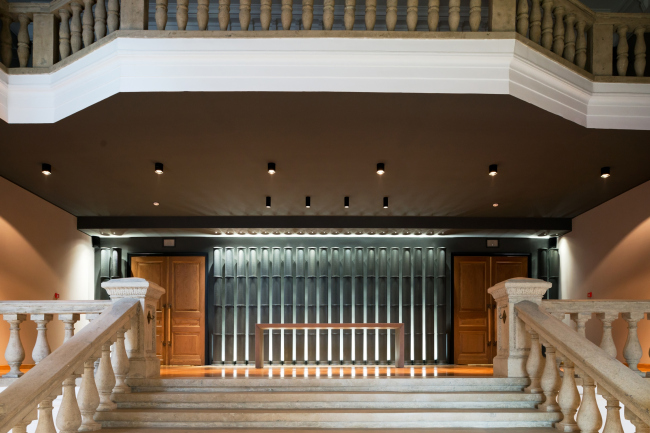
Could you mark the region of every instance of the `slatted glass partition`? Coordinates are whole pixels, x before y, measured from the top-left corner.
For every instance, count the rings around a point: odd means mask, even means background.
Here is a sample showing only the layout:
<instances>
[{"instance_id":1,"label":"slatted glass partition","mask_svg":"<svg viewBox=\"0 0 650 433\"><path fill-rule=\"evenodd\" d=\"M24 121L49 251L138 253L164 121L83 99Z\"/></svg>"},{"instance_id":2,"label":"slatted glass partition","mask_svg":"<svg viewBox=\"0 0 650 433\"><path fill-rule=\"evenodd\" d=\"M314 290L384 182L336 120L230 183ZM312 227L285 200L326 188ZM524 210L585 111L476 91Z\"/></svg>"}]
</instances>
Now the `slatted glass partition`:
<instances>
[{"instance_id":1,"label":"slatted glass partition","mask_svg":"<svg viewBox=\"0 0 650 433\"><path fill-rule=\"evenodd\" d=\"M432 247L388 247L380 246L358 247L234 247L214 247L214 313L211 345L213 364L245 364L254 362L255 323L377 323L388 322L405 324L405 362L412 364L434 363L439 359L444 362L447 352L447 312L445 249ZM394 332L383 330L273 330L264 334L265 361L274 364L394 364L393 346L395 341Z\"/></svg>"}]
</instances>

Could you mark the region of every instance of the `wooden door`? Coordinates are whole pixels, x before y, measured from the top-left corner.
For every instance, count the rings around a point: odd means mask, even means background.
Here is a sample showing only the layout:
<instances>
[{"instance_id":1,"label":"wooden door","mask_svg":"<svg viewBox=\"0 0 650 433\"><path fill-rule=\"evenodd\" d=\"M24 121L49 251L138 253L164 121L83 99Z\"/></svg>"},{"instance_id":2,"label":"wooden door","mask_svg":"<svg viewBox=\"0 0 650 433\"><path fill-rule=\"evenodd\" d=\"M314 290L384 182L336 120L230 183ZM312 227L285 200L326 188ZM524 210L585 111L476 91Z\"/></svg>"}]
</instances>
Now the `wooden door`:
<instances>
[{"instance_id":1,"label":"wooden door","mask_svg":"<svg viewBox=\"0 0 650 433\"><path fill-rule=\"evenodd\" d=\"M203 365L205 361L205 257L170 257L149 256L145 257L131 257L131 271L133 276L148 279L159 284L167 290L161 299L157 309L157 330L156 334L157 352L163 365Z\"/></svg>"},{"instance_id":2,"label":"wooden door","mask_svg":"<svg viewBox=\"0 0 650 433\"><path fill-rule=\"evenodd\" d=\"M481 256L460 256L454 258L454 363L459 364L491 364L496 352L496 305L491 295L486 292L488 288L501 281L511 278L528 276L528 257L514 256L497 256L493 257Z\"/></svg>"}]
</instances>

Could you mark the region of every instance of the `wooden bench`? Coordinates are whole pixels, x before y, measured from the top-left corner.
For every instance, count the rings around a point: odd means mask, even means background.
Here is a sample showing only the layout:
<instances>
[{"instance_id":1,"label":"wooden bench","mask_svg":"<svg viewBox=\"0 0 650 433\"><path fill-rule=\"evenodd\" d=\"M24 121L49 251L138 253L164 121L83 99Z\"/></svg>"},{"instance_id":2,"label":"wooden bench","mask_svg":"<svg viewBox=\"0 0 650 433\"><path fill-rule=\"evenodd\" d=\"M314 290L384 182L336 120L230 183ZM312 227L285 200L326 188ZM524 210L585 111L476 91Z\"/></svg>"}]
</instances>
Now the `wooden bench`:
<instances>
[{"instance_id":1,"label":"wooden bench","mask_svg":"<svg viewBox=\"0 0 650 433\"><path fill-rule=\"evenodd\" d=\"M263 334L264 330L283 329L298 329L303 330L320 329L318 330L326 329L331 330L352 329L395 330L395 366L399 368L404 368L404 323L333 323L329 324L321 323L307 323L277 324L257 323L255 333L255 368L263 368L264 339Z\"/></svg>"}]
</instances>

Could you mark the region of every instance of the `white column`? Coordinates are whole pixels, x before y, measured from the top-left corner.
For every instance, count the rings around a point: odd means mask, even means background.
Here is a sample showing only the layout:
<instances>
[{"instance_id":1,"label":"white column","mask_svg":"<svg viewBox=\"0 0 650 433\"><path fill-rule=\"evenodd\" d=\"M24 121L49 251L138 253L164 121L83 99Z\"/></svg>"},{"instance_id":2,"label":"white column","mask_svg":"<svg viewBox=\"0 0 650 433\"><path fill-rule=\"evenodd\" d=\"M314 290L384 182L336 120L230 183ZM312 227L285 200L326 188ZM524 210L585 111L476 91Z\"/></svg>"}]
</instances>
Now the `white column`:
<instances>
[{"instance_id":1,"label":"white column","mask_svg":"<svg viewBox=\"0 0 650 433\"><path fill-rule=\"evenodd\" d=\"M37 338L32 353L32 357L36 365L37 364L50 354L51 350L47 338L47 324L52 320L53 316L52 314L31 314L29 318L37 324Z\"/></svg>"},{"instance_id":2,"label":"white column","mask_svg":"<svg viewBox=\"0 0 650 433\"><path fill-rule=\"evenodd\" d=\"M27 319L25 314L4 314L2 318L10 324L10 334L8 344L5 353L5 358L10 367L10 371L1 377L10 378L17 378L22 376L24 374L20 371L20 367L25 357L25 352L20 337L20 324Z\"/></svg>"}]
</instances>

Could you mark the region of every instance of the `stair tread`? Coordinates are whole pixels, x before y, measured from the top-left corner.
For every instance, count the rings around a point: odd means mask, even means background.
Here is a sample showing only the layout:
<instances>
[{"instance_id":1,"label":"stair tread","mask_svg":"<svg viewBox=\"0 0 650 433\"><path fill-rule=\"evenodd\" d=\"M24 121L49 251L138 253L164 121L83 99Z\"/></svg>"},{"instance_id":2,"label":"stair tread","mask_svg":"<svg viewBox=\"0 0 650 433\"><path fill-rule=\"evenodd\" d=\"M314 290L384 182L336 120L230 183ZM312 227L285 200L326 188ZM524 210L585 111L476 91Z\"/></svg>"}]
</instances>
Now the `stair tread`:
<instances>
[{"instance_id":1,"label":"stair tread","mask_svg":"<svg viewBox=\"0 0 650 433\"><path fill-rule=\"evenodd\" d=\"M157 408L153 409L149 408L120 408L112 412L100 412L103 414L126 412L140 413L144 412L149 413L167 413L180 412L184 414L189 412L194 413L299 413L356 413L360 412L369 413L470 413L533 413L545 414L551 412L543 412L536 409L527 409L519 408L505 409L501 408L489 409L459 409L455 408L443 409L400 408L390 409L370 409L366 408L358 409L323 409L319 408L306 410L302 409L200 409L175 409Z\"/></svg>"},{"instance_id":2,"label":"stair tread","mask_svg":"<svg viewBox=\"0 0 650 433\"><path fill-rule=\"evenodd\" d=\"M113 433L182 433L195 430L205 433L257 433L261 431L272 433L277 433L290 431L292 433L322 433L326 432L339 433L403 433L411 429L376 429L372 428L352 429L308 429L278 428L232 429L228 428L222 429L204 428L180 429L171 429L154 427L152 428L111 428L103 427L102 430L107 430ZM557 429L549 427L528 427L524 428L427 428L426 433L442 433L446 432L461 433L497 433L505 431L508 433L557 433ZM415 431L423 431L420 429L412 429Z\"/></svg>"}]
</instances>

